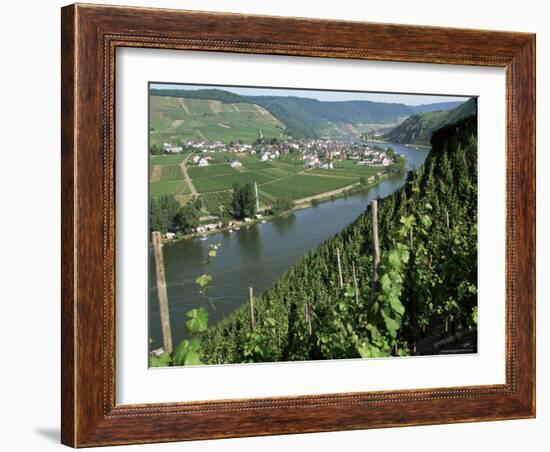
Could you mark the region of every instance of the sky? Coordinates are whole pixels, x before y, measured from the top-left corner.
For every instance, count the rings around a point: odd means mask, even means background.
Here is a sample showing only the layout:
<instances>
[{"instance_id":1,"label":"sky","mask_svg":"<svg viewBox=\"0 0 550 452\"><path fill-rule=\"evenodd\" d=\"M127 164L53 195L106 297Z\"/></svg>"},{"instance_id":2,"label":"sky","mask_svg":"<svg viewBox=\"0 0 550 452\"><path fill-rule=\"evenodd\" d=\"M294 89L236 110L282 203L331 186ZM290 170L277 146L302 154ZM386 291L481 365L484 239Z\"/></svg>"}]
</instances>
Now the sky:
<instances>
[{"instance_id":1,"label":"sky","mask_svg":"<svg viewBox=\"0 0 550 452\"><path fill-rule=\"evenodd\" d=\"M316 99L322 101L338 101L361 100L390 103L399 103L412 106L417 105L442 102L463 101L467 100L469 96L457 96L422 94L387 93L373 92L328 91L314 90L293 89L271 88L243 87L216 85L191 85L179 84L151 83L149 87L159 89L182 89L186 90L209 89L219 89L242 95L287 96L305 97Z\"/></svg>"}]
</instances>

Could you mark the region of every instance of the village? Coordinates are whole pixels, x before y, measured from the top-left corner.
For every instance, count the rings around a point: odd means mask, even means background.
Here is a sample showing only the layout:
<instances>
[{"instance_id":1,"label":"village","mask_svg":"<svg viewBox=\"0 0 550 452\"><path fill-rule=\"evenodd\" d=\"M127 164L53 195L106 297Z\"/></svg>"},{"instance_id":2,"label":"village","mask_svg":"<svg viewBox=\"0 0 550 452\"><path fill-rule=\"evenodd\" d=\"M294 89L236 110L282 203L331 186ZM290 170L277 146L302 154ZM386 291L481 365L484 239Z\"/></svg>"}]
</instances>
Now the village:
<instances>
[{"instance_id":1,"label":"village","mask_svg":"<svg viewBox=\"0 0 550 452\"><path fill-rule=\"evenodd\" d=\"M334 161L338 160L342 161L347 160L353 161L360 166L379 166L386 167L395 162L395 154L390 148L384 149L378 146L372 146L364 142L351 143L328 139L296 139L290 138L283 140L273 139L265 141L260 130L258 140L253 144L238 142L231 142L227 144L220 141L195 140L188 140L175 145L171 143L164 143L162 149L163 153L174 154L185 152L195 152L190 161L199 167L205 167L211 165L214 159L207 154L221 152L255 156L261 161L270 161L289 156L302 161L305 168L334 169ZM236 156L227 159L227 163L235 169L243 166Z\"/></svg>"},{"instance_id":2,"label":"village","mask_svg":"<svg viewBox=\"0 0 550 452\"><path fill-rule=\"evenodd\" d=\"M256 223L263 223L282 213L276 212L277 206L285 212L293 211L317 205L321 202L337 198L372 186L384 177L388 177L404 165L404 158L393 151L391 147L384 148L361 140L354 142L323 138L308 139L286 138L265 138L260 129L256 139L253 143L240 140L226 143L215 140L179 140L175 143L165 141L162 146L150 150L152 155L158 158L178 158L175 171L187 188L187 200L192 200L200 212L198 222L188 227L184 235L177 226L165 232L165 239L197 237L203 239L222 230L233 232ZM233 211L234 184L245 184L252 183L251 195L254 205L254 214L236 216Z\"/></svg>"}]
</instances>

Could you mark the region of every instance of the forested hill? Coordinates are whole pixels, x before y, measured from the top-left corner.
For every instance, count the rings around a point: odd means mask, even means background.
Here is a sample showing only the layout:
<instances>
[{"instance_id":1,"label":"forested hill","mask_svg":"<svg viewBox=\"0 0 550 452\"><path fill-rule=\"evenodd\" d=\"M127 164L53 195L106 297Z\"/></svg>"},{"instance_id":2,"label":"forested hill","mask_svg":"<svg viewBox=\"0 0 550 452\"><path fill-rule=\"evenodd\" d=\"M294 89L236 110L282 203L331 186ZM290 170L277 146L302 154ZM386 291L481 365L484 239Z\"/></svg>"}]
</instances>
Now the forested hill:
<instances>
[{"instance_id":1,"label":"forested hill","mask_svg":"<svg viewBox=\"0 0 550 452\"><path fill-rule=\"evenodd\" d=\"M200 105L201 119L206 122L209 118L214 126L221 121L217 111L209 111L213 100L226 104L223 120L230 120L232 110L239 114L240 109L239 104L255 105L264 109L278 121L284 125L284 135L300 138L319 138L323 137L342 138L357 138L364 132L372 132L372 128L391 127L420 111L430 111L435 108L440 110L452 108L452 103L427 104L416 107L403 104L366 101L321 101L309 98L289 96L250 96L240 95L220 89L199 89L195 90L179 89L150 89L151 96L156 97L205 101L204 105ZM188 132L190 120L197 119L186 116L186 111L181 109L172 111L184 116L170 118L174 121L180 121L178 128ZM221 128L218 134L208 137L208 127L206 132L202 131L209 139L223 139L225 130ZM252 120L251 127L256 136L258 133L258 124ZM182 131L177 129L167 131L173 135ZM280 131L275 136L279 139ZM157 129L163 124L157 124ZM186 121L179 125L182 120Z\"/></svg>"},{"instance_id":2,"label":"forested hill","mask_svg":"<svg viewBox=\"0 0 550 452\"><path fill-rule=\"evenodd\" d=\"M365 101L343 101L327 102L309 98L289 96L249 96L239 95L220 89L202 89L194 90L172 89L151 89L150 94L154 96L173 97L189 99L202 99L208 101L218 101L228 104L236 104L243 103L257 105L265 109L278 120L285 125L285 134L298 138L340 137L355 137L360 136L361 126L372 123L390 124L396 124L415 113L414 108L403 104Z\"/></svg>"},{"instance_id":3,"label":"forested hill","mask_svg":"<svg viewBox=\"0 0 550 452\"><path fill-rule=\"evenodd\" d=\"M453 101L451 102L443 102L427 104L423 104L414 106L413 108L416 113L427 112L446 110L450 110L457 107L463 103L459 101Z\"/></svg>"},{"instance_id":4,"label":"forested hill","mask_svg":"<svg viewBox=\"0 0 550 452\"><path fill-rule=\"evenodd\" d=\"M417 144L428 145L433 131L473 114L477 113L477 98L472 98L467 101L452 109L448 110L427 111L415 114L404 121L404 122L388 132L383 138L390 142L408 144Z\"/></svg>"},{"instance_id":5,"label":"forested hill","mask_svg":"<svg viewBox=\"0 0 550 452\"><path fill-rule=\"evenodd\" d=\"M374 123L391 125L399 122L414 113L413 108L403 104L365 101L320 101L315 99L294 97L270 96L247 96L250 102L256 103L269 111L287 127L287 133L295 137L318 137L329 136L333 137L346 136L357 137L365 125Z\"/></svg>"},{"instance_id":6,"label":"forested hill","mask_svg":"<svg viewBox=\"0 0 550 452\"><path fill-rule=\"evenodd\" d=\"M220 323L208 329L202 339L202 359L209 363L233 363L253 361L276 361L366 357L413 354L418 340L425 335L426 327L430 331L450 324L454 327L475 325L477 320L477 122L474 115L434 132L431 143L432 148L423 167L410 175L404 187L378 202L378 217L381 257L378 283L372 288L372 224L370 207L344 230L309 253L296 264L255 302L256 329L251 333L246 303ZM340 288L337 261L338 251L341 257L344 287ZM354 266L357 282L357 293L354 282Z\"/></svg>"}]
</instances>

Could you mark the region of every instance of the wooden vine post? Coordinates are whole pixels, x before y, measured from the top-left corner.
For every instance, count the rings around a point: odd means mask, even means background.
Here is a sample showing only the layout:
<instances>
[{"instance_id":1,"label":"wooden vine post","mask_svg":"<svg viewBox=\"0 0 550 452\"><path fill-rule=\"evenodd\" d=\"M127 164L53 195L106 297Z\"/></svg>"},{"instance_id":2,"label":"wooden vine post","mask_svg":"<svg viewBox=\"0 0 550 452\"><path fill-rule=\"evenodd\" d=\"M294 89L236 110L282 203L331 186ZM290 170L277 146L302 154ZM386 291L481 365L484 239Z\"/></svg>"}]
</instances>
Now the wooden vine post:
<instances>
[{"instance_id":1,"label":"wooden vine post","mask_svg":"<svg viewBox=\"0 0 550 452\"><path fill-rule=\"evenodd\" d=\"M341 261L339 248L336 249L337 253L337 262L339 278L339 283L340 289L343 289L343 278L341 265Z\"/></svg>"},{"instance_id":2,"label":"wooden vine post","mask_svg":"<svg viewBox=\"0 0 550 452\"><path fill-rule=\"evenodd\" d=\"M355 262L352 262L352 266L353 280L354 284L355 300L356 304L359 304L359 290L356 272Z\"/></svg>"},{"instance_id":3,"label":"wooden vine post","mask_svg":"<svg viewBox=\"0 0 550 452\"><path fill-rule=\"evenodd\" d=\"M372 281L373 289L375 289L378 279L378 269L380 261L380 253L379 244L378 227L377 204L377 200L372 200L371 203L372 232L373 246L373 268Z\"/></svg>"},{"instance_id":4,"label":"wooden vine post","mask_svg":"<svg viewBox=\"0 0 550 452\"><path fill-rule=\"evenodd\" d=\"M255 322L254 309L253 288L249 286L248 291L248 301L249 311L250 327L251 331L255 331Z\"/></svg>"},{"instance_id":5,"label":"wooden vine post","mask_svg":"<svg viewBox=\"0 0 550 452\"><path fill-rule=\"evenodd\" d=\"M163 348L165 353L171 354L173 349L171 331L166 283L165 272L162 249L161 233L155 230L152 234L152 241L154 253L157 288L158 298L163 339Z\"/></svg>"},{"instance_id":6,"label":"wooden vine post","mask_svg":"<svg viewBox=\"0 0 550 452\"><path fill-rule=\"evenodd\" d=\"M448 240L450 240L450 222L449 213L450 212L446 211L446 222L447 232Z\"/></svg>"},{"instance_id":7,"label":"wooden vine post","mask_svg":"<svg viewBox=\"0 0 550 452\"><path fill-rule=\"evenodd\" d=\"M308 300L305 305L305 311L307 330L308 336L312 336L312 311L311 302Z\"/></svg>"}]
</instances>

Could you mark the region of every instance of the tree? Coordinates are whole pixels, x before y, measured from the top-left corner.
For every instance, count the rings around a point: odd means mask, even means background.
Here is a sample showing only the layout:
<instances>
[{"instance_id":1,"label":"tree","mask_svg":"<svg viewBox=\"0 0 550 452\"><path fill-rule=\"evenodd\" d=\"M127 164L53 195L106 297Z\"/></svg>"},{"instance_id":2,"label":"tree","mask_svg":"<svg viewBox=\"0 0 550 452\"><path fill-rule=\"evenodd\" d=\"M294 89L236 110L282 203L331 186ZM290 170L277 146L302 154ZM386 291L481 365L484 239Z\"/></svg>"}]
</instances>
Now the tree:
<instances>
[{"instance_id":1,"label":"tree","mask_svg":"<svg viewBox=\"0 0 550 452\"><path fill-rule=\"evenodd\" d=\"M237 183L233 185L233 191L232 210L235 217L240 219L248 217L250 218L254 216L256 212L256 197L253 183L249 182L242 186Z\"/></svg>"},{"instance_id":2,"label":"tree","mask_svg":"<svg viewBox=\"0 0 550 452\"><path fill-rule=\"evenodd\" d=\"M366 177L365 176L361 176L359 180L361 186L366 186L368 183L368 181Z\"/></svg>"},{"instance_id":3,"label":"tree","mask_svg":"<svg viewBox=\"0 0 550 452\"><path fill-rule=\"evenodd\" d=\"M294 203L289 197L285 196L275 200L271 208L272 215L278 216L282 215L292 210Z\"/></svg>"},{"instance_id":4,"label":"tree","mask_svg":"<svg viewBox=\"0 0 550 452\"><path fill-rule=\"evenodd\" d=\"M173 225L175 215L177 214L180 208L180 205L173 195L164 195L158 198L151 198L149 211L150 219L149 217L150 222L149 226L151 231L159 231L163 233L167 232Z\"/></svg>"},{"instance_id":5,"label":"tree","mask_svg":"<svg viewBox=\"0 0 550 452\"><path fill-rule=\"evenodd\" d=\"M160 147L155 144L152 144L150 147L150 154L153 155L157 155L162 154L162 148L158 148Z\"/></svg>"},{"instance_id":6,"label":"tree","mask_svg":"<svg viewBox=\"0 0 550 452\"><path fill-rule=\"evenodd\" d=\"M189 233L200 224L200 212L193 203L188 203L178 211L174 218L174 225L180 229L183 233Z\"/></svg>"}]
</instances>

